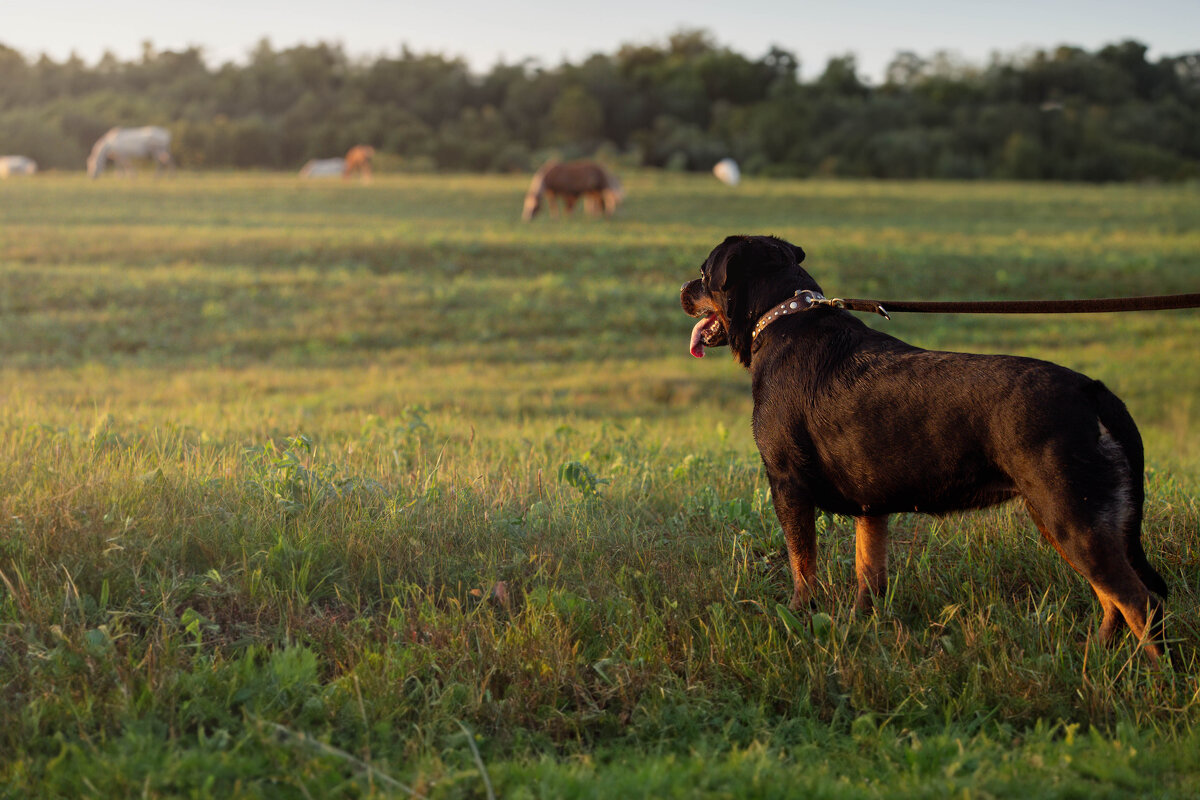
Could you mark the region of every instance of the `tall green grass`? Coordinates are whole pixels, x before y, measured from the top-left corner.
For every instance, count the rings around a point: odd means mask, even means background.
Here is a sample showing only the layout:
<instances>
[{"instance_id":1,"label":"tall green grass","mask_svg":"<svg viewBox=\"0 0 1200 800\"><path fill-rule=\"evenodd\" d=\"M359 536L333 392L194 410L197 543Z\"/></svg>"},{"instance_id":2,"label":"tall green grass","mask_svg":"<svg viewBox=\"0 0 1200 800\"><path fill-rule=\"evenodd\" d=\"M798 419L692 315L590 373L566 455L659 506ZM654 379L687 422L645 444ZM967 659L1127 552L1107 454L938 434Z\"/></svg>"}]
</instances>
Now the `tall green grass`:
<instances>
[{"instance_id":1,"label":"tall green grass","mask_svg":"<svg viewBox=\"0 0 1200 800\"><path fill-rule=\"evenodd\" d=\"M1200 789L1197 765L1200 422L1197 312L1005 319L904 316L873 323L922 346L1043 356L1102 379L1126 400L1147 441L1146 550L1168 581L1173 663L1157 669L1127 640L1107 649L1095 642L1099 605L1016 506L939 519L907 514L893 519L890 590L874 617L853 616L853 529L846 518L821 517L818 611L802 618L783 609L791 585L764 477L750 438L747 377L726 357L690 360L677 291L715 243L731 232L777 233L803 245L827 294L908 298L1063 298L1195 291L1200 271L1200 194L1192 187L752 182L733 190L695 177L628 175L628 201L616 219L519 222L520 177L383 177L371 185L307 184L272 174L92 182L54 175L0 185L0 637L0 790L14 797L648 796L1194 796Z\"/></svg>"}]
</instances>

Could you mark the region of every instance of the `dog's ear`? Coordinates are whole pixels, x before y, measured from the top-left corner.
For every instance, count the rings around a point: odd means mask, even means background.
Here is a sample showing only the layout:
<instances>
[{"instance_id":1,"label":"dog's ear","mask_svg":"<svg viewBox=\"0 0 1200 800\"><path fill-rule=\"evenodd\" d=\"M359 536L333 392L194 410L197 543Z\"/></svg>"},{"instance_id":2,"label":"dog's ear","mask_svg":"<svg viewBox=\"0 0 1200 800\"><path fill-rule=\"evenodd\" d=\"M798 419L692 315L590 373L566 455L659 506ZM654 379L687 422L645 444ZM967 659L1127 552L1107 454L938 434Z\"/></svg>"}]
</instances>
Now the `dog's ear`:
<instances>
[{"instance_id":1,"label":"dog's ear","mask_svg":"<svg viewBox=\"0 0 1200 800\"><path fill-rule=\"evenodd\" d=\"M710 254L704 275L707 287L711 291L727 291L729 282L728 264L734 258L739 246L746 238L741 236L729 236L716 248Z\"/></svg>"},{"instance_id":2,"label":"dog's ear","mask_svg":"<svg viewBox=\"0 0 1200 800\"><path fill-rule=\"evenodd\" d=\"M789 269L793 266L788 257L794 257L797 265L804 260L805 254L801 248L776 237L764 236L729 236L712 252L706 263L704 271L706 286L710 291L729 291L732 283L741 282L781 270Z\"/></svg>"}]
</instances>

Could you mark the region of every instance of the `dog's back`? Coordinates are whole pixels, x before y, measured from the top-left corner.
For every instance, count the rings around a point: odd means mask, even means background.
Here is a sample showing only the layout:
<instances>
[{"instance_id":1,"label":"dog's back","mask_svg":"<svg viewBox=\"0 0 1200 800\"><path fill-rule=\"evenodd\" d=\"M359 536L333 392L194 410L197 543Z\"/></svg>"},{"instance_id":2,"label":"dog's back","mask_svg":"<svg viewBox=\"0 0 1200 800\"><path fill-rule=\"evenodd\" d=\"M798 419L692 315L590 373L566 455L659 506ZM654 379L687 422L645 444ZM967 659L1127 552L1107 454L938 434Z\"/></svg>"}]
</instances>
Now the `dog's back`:
<instances>
[{"instance_id":1,"label":"dog's back","mask_svg":"<svg viewBox=\"0 0 1200 800\"><path fill-rule=\"evenodd\" d=\"M767 460L800 472L796 477L818 485L817 504L842 514L881 514L918 511L934 513L983 507L1015 497L1019 491L1011 476L1022 471L1021 454L1038 442L1096 441L1101 408L1091 379L1052 363L1029 358L926 351L871 329L845 311L811 311L813 319L778 322L775 339L754 354L755 437ZM1140 437L1130 461L1141 460ZM918 472L904 468L905 464L920 464Z\"/></svg>"}]
</instances>

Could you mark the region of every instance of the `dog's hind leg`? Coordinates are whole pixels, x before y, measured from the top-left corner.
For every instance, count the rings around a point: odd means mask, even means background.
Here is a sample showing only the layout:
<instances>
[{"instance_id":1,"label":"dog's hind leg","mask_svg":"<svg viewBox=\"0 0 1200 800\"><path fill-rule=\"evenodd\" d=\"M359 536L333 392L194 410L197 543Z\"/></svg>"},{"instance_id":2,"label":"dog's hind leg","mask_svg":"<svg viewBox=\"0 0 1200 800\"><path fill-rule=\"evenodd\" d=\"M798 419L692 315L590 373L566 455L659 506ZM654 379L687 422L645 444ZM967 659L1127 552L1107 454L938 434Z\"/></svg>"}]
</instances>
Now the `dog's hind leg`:
<instances>
[{"instance_id":1,"label":"dog's hind leg","mask_svg":"<svg viewBox=\"0 0 1200 800\"><path fill-rule=\"evenodd\" d=\"M886 553L887 533L887 516L882 516L856 517L856 571L858 586L858 592L855 604L855 610L862 613L870 613L873 609L874 597L882 597L886 591L887 581L887 557Z\"/></svg>"},{"instance_id":2,"label":"dog's hind leg","mask_svg":"<svg viewBox=\"0 0 1200 800\"><path fill-rule=\"evenodd\" d=\"M1116 633L1125 627L1125 620L1116 604L1104 593L1097 589L1093 583L1092 587L1102 607L1103 616L1099 632L1099 638L1101 642L1108 643ZM1051 534L1034 507L1027 500L1026 505L1036 526L1044 539L1053 546L1068 564L1080 574L1084 574L1070 559Z\"/></svg>"},{"instance_id":3,"label":"dog's hind leg","mask_svg":"<svg viewBox=\"0 0 1200 800\"><path fill-rule=\"evenodd\" d=\"M1162 641L1161 603L1148 589L1129 560L1125 549L1123 532L1110 526L1102 519L1087 522L1085 515L1073 513L1045 497L1031 497L1027 492L1026 499L1035 522L1045 538L1059 553L1069 565L1087 579L1100 601L1104 614L1099 633L1101 641L1110 641L1125 622L1155 659L1165 654L1165 647Z\"/></svg>"},{"instance_id":4,"label":"dog's hind leg","mask_svg":"<svg viewBox=\"0 0 1200 800\"><path fill-rule=\"evenodd\" d=\"M1162 601L1169 595L1166 582L1147 560L1141 541L1143 511L1145 492L1143 473L1144 469L1144 451L1140 435L1134 422L1123 403L1097 380L1088 387L1097 406L1099 442L1099 451L1120 471L1123 485L1120 491L1125 507L1123 515L1127 552L1131 564L1146 587Z\"/></svg>"},{"instance_id":5,"label":"dog's hind leg","mask_svg":"<svg viewBox=\"0 0 1200 800\"><path fill-rule=\"evenodd\" d=\"M1120 622L1115 619L1114 608L1119 611L1125 622L1156 660L1166 653L1162 628L1162 609L1160 600L1149 592L1140 578L1129 564L1110 563L1100 567L1099 574L1086 574L1105 609L1105 616L1099 632L1099 638L1105 642L1110 641L1121 628Z\"/></svg>"}]
</instances>

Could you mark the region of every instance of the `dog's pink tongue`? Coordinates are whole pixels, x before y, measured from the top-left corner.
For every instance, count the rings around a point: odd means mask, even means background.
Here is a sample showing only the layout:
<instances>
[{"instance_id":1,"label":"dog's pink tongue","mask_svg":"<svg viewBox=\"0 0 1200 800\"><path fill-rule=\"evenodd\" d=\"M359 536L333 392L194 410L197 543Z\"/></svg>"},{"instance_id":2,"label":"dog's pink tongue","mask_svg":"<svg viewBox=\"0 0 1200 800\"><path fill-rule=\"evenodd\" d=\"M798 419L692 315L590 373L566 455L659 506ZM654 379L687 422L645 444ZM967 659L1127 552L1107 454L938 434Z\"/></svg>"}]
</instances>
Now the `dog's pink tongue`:
<instances>
[{"instance_id":1,"label":"dog's pink tongue","mask_svg":"<svg viewBox=\"0 0 1200 800\"><path fill-rule=\"evenodd\" d=\"M690 346L690 354L697 358L702 358L704 355L703 335L706 329L712 325L717 319L717 315L714 313L696 323L691 333Z\"/></svg>"}]
</instances>

